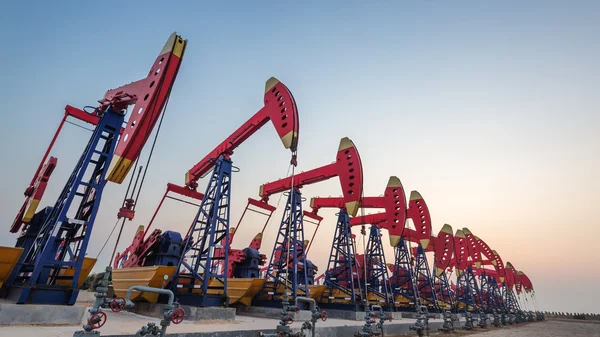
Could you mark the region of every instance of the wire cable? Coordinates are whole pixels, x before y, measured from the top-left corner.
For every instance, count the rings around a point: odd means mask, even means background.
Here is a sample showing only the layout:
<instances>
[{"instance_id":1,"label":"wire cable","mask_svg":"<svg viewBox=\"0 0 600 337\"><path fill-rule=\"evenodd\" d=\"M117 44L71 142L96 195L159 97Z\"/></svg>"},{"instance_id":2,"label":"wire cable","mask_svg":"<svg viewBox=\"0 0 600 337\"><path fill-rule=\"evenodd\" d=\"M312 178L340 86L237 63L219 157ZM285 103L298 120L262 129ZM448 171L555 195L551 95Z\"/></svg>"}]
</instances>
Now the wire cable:
<instances>
[{"instance_id":1,"label":"wire cable","mask_svg":"<svg viewBox=\"0 0 600 337\"><path fill-rule=\"evenodd\" d=\"M110 239L115 230L117 225L118 225L120 219L117 219L117 220L110 233L100 250L96 256L96 259L98 259L98 258L102 252L106 245ZM109 266L111 261L112 263L112 258L110 262L109 260Z\"/></svg>"},{"instance_id":2,"label":"wire cable","mask_svg":"<svg viewBox=\"0 0 600 337\"><path fill-rule=\"evenodd\" d=\"M96 131L93 129L88 128L73 122L69 121L70 120L65 120L65 122L75 126L82 129L92 132Z\"/></svg>"}]
</instances>

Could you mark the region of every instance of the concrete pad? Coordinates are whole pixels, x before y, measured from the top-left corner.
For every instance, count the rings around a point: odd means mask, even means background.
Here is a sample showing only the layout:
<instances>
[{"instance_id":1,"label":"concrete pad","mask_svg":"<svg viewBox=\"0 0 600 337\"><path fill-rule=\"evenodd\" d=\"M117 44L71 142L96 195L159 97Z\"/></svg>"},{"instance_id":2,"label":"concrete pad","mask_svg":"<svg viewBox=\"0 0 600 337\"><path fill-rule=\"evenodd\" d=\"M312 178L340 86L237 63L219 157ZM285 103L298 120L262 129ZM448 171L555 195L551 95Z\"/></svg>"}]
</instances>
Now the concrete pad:
<instances>
[{"instance_id":1,"label":"concrete pad","mask_svg":"<svg viewBox=\"0 0 600 337\"><path fill-rule=\"evenodd\" d=\"M243 316L254 317L279 320L281 315L282 308L265 307L236 307L236 314ZM301 310L296 313L290 313L294 316L294 321L305 321L311 319L311 312L308 310Z\"/></svg>"},{"instance_id":2,"label":"concrete pad","mask_svg":"<svg viewBox=\"0 0 600 337\"><path fill-rule=\"evenodd\" d=\"M80 325L87 307L81 306L38 305L32 304L26 304L0 303L0 325L33 325L37 324L54 325Z\"/></svg>"},{"instance_id":3,"label":"concrete pad","mask_svg":"<svg viewBox=\"0 0 600 337\"><path fill-rule=\"evenodd\" d=\"M253 306L255 307L238 307L236 313L239 315L264 318L279 319L282 308L264 307ZM354 321L364 321L365 317L365 312L361 311L326 309L320 308L326 311L330 319L336 319ZM393 320L408 319L416 319L416 313L412 312L391 312ZM294 314L294 321L303 321L310 320L311 312L307 310L301 310L300 312ZM431 313L431 318L441 319L441 314ZM385 312L386 316L389 312Z\"/></svg>"},{"instance_id":4,"label":"concrete pad","mask_svg":"<svg viewBox=\"0 0 600 337\"><path fill-rule=\"evenodd\" d=\"M185 320L194 321L228 320L235 320L235 316L236 312L235 308L207 307L192 307L183 305L182 307L185 312ZM140 315L162 319L164 312L164 304L135 303L135 307L127 310Z\"/></svg>"},{"instance_id":5,"label":"concrete pad","mask_svg":"<svg viewBox=\"0 0 600 337\"><path fill-rule=\"evenodd\" d=\"M364 321L365 317L365 312L361 311L356 311L358 312L352 311L340 310L328 309L324 309L327 313L329 318L357 321ZM391 312L393 320L397 320L405 318L402 312ZM388 312L384 312L385 315L391 314Z\"/></svg>"},{"instance_id":6,"label":"concrete pad","mask_svg":"<svg viewBox=\"0 0 600 337\"><path fill-rule=\"evenodd\" d=\"M181 324L168 326L168 336L179 337L207 337L211 336L220 337L256 337L258 332L274 332L279 321L278 319L270 319L242 316L237 315L235 320L196 321L184 320ZM109 310L104 310L107 316L107 323L99 330L101 337L109 336L118 337L134 336L135 332L150 321L158 325L160 319L152 317L147 317L126 311L114 313ZM82 329L81 324L74 326L44 326L38 325L22 326L0 326L0 336L37 337L41 336L64 337L72 337L74 332ZM318 320L317 325L316 337L351 336L362 328L364 322L335 319L329 319L325 322ZM384 330L387 336L395 334L406 333L410 325L414 324L414 320L400 319L384 325ZM439 320L430 320L431 332L435 331L443 323ZM291 326L294 331L299 331L303 321L296 320ZM457 322L455 326L459 329L462 324ZM83 319L87 319L90 314L86 313Z\"/></svg>"}]
</instances>

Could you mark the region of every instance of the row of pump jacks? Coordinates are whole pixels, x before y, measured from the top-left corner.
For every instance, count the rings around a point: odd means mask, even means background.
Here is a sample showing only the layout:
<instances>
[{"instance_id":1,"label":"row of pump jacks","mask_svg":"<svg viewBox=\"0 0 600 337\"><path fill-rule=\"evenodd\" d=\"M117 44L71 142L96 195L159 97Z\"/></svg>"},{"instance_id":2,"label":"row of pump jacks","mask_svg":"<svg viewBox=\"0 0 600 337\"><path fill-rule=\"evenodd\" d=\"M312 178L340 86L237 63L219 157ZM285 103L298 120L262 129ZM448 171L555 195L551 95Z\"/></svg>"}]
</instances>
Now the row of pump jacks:
<instances>
[{"instance_id":1,"label":"row of pump jacks","mask_svg":"<svg viewBox=\"0 0 600 337\"><path fill-rule=\"evenodd\" d=\"M197 306L227 306L236 301L245 305L280 307L283 303L282 326L289 326L289 311L310 307L315 318L326 319L328 314L319 308L367 312L367 331L381 330L383 321L392 317L382 312L417 310L418 318L414 328L420 335L425 330L429 312L441 313L450 325L458 312L465 312L469 323L472 312L481 317L492 315L494 325L544 319L537 311L532 283L525 273L516 270L510 262L504 263L499 254L466 228L455 231L446 223L435 236L427 204L417 191L411 191L408 203L400 179L391 176L382 196L365 196L363 192L363 168L357 148L349 138L342 138L333 163L296 174L299 121L297 106L291 91L277 79L271 77L265 84L263 107L188 171L183 185L169 184L149 224L140 228L128 248L110 258L114 265L107 267L115 286L120 274L128 275L144 267L163 266L172 270L162 285L177 297L178 304ZM95 107L80 109L66 105L64 116L25 194L26 199L9 231L20 234L15 247L2 247L15 257L15 263L2 279L0 295L17 303L74 305L82 282L96 263L86 256L105 184L109 181L121 184L138 161L141 152L158 122L157 138L171 90L182 62L187 41L173 33L154 62L146 78L108 91ZM230 206L234 150L270 120L285 148L291 151L291 176L261 185L258 199L249 198L242 217L250 210L263 214L266 219L261 230L245 249L231 248L237 230L242 223L241 218L236 227L230 226ZM95 125L92 135L54 206L37 209L58 159L49 154L68 116ZM192 204L199 209L186 235L171 231L149 230L163 202L169 198ZM318 269L307 257L323 218L317 213L322 208L339 209L327 270L318 276ZM263 233L276 207L268 203L270 197L283 192L287 199L271 255L260 254ZM312 197L310 212L302 209L302 187L334 178L339 179L343 197ZM133 176L118 215L123 223L134 218L136 202L145 179L138 174L134 182ZM393 264L387 264L382 242L383 231L387 231L395 254ZM248 280L256 291L234 296L232 288ZM101 303L119 311L130 300L118 297ZM358 253L353 227L358 227L366 245L362 254ZM316 229L310 241L304 238L304 221L316 223ZM97 328L104 317L94 317L90 318L89 329ZM198 191L199 179L209 177L204 194ZM379 213L364 215L364 209L380 209ZM433 270L430 269L427 253L433 254ZM282 327L284 335L292 335L291 330ZM125 124L128 109L131 113ZM182 319L179 310L176 319Z\"/></svg>"}]
</instances>

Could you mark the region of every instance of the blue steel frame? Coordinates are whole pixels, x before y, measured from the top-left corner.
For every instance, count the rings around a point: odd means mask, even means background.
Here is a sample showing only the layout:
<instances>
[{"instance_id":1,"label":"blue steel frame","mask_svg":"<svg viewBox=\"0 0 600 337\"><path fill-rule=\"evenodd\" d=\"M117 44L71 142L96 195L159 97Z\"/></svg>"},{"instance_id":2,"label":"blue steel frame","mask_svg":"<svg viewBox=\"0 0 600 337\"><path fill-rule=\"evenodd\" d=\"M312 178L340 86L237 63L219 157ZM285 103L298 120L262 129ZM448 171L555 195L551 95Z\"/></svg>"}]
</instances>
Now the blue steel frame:
<instances>
[{"instance_id":1,"label":"blue steel frame","mask_svg":"<svg viewBox=\"0 0 600 337\"><path fill-rule=\"evenodd\" d=\"M433 280L434 288L436 293L438 306L442 309L440 302L446 303L450 305L450 309L452 312L456 312L456 305L453 292L451 290L449 283L448 277L445 270L438 276L434 270L433 275Z\"/></svg>"},{"instance_id":2,"label":"blue steel frame","mask_svg":"<svg viewBox=\"0 0 600 337\"><path fill-rule=\"evenodd\" d=\"M489 282L488 280L489 289L491 290L492 296L494 303L495 309L502 310L506 309L505 308L504 301L502 297L502 292L496 281L493 277L489 276Z\"/></svg>"},{"instance_id":3,"label":"blue steel frame","mask_svg":"<svg viewBox=\"0 0 600 337\"><path fill-rule=\"evenodd\" d=\"M490 293L490 285L489 280L485 273L485 271L483 271L479 277L480 282L481 296L482 294L481 301L482 307L484 311L488 312L494 309L493 296Z\"/></svg>"},{"instance_id":4,"label":"blue steel frame","mask_svg":"<svg viewBox=\"0 0 600 337\"><path fill-rule=\"evenodd\" d=\"M335 308L334 307L344 308L352 305L356 311L363 307L364 302L361 283L357 265L355 247L355 240L352 235L351 230L349 216L345 209L341 209L338 215L336 230L331 248L330 255L327 268L325 272L325 279L324 283L327 287L321 296L320 305L323 307ZM334 296L334 290L341 292L345 296ZM340 303L349 301L350 305Z\"/></svg>"},{"instance_id":5,"label":"blue steel frame","mask_svg":"<svg viewBox=\"0 0 600 337\"><path fill-rule=\"evenodd\" d=\"M222 246L222 242L229 242L230 202L232 166L231 160L221 154L216 160L212 175L194 221L184 243L183 252L180 257L176 272L171 282L171 290L177 295L179 303L183 304L203 307L210 306L228 305L227 286L227 272L229 249L229 244ZM223 248L224 256L215 256L215 248ZM193 292L198 286L201 290L199 294ZM210 285L211 280L217 280L217 285ZM190 260L189 264L185 259L188 253Z\"/></svg>"},{"instance_id":6,"label":"blue steel frame","mask_svg":"<svg viewBox=\"0 0 600 337\"><path fill-rule=\"evenodd\" d=\"M287 292L291 303L295 303L297 296L307 297L309 293L307 272L306 267L306 256L304 244L304 239L302 203L302 199L300 191L295 187L288 196L285 209L274 246L265 275L266 280L256 297L262 300L255 300L255 303L270 306L277 306L281 305L281 298L283 294L280 290L280 286L283 286L283 291ZM291 271L286 267L290 262L292 263ZM299 276L298 270L298 266L303 266ZM288 242L290 243L289 252L291 256L288 256Z\"/></svg>"},{"instance_id":7,"label":"blue steel frame","mask_svg":"<svg viewBox=\"0 0 600 337\"><path fill-rule=\"evenodd\" d=\"M18 262L3 287L2 296L20 303L74 305L79 291L79 278L106 181L105 179L125 116L124 112L116 111L109 107L104 112L72 173L50 213L40 228L36 238L26 246ZM64 276L66 269L74 269L73 276Z\"/></svg>"},{"instance_id":8,"label":"blue steel frame","mask_svg":"<svg viewBox=\"0 0 600 337\"><path fill-rule=\"evenodd\" d=\"M371 224L370 233L364 260L364 267L367 271L367 276L365 282L365 288L368 293L374 293L380 298L378 301L378 305L387 306L389 311L395 311L394 300L387 271L387 265L384 254L380 228L376 224Z\"/></svg>"},{"instance_id":9,"label":"blue steel frame","mask_svg":"<svg viewBox=\"0 0 600 337\"><path fill-rule=\"evenodd\" d=\"M425 252L420 243L417 248L416 260L415 267L415 274L416 286L419 297L422 301L424 299L430 302L429 306L435 309L439 309L437 297L432 280L429 266ZM423 289L429 288L432 292L426 293Z\"/></svg>"},{"instance_id":10,"label":"blue steel frame","mask_svg":"<svg viewBox=\"0 0 600 337\"><path fill-rule=\"evenodd\" d=\"M413 268L410 262L410 255L406 240L402 237L395 249L395 262L391 280L390 280L392 291L395 296L401 296L409 300L409 304L411 304L413 309L417 302L418 296L413 280L414 280ZM397 305L400 303L394 303Z\"/></svg>"},{"instance_id":11,"label":"blue steel frame","mask_svg":"<svg viewBox=\"0 0 600 337\"><path fill-rule=\"evenodd\" d=\"M519 304L512 289L508 288L504 282L503 287L503 297L505 305L505 308L507 311L512 310L516 313L520 308Z\"/></svg>"},{"instance_id":12,"label":"blue steel frame","mask_svg":"<svg viewBox=\"0 0 600 337\"><path fill-rule=\"evenodd\" d=\"M469 311L469 305L474 312L480 307L481 293L478 286L473 273L471 265L466 270L457 277L457 294L456 298L457 302L461 302L465 304L465 311Z\"/></svg>"}]
</instances>

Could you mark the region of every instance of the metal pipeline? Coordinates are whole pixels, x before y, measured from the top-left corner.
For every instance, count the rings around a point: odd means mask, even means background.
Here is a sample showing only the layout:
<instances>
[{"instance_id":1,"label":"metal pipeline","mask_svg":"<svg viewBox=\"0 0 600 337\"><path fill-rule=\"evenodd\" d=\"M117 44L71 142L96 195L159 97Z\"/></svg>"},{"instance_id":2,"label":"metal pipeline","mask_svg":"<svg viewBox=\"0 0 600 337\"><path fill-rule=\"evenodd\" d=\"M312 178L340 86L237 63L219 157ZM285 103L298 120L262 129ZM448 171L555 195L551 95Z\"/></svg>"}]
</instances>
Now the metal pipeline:
<instances>
[{"instance_id":1,"label":"metal pipeline","mask_svg":"<svg viewBox=\"0 0 600 337\"><path fill-rule=\"evenodd\" d=\"M174 294L171 290L167 289L156 288L144 286L133 286L128 289L125 297L126 303L126 307L130 308L134 308L134 303L130 299L131 294L133 290L144 292L149 292L161 294L166 295L169 297L167 305L164 308L164 318L160 321L161 329L158 333L158 328L155 323L150 322L146 325L136 332L136 336L144 336L150 334L165 337L167 328L170 324L171 320L171 315L173 314L173 310Z\"/></svg>"},{"instance_id":2,"label":"metal pipeline","mask_svg":"<svg viewBox=\"0 0 600 337\"><path fill-rule=\"evenodd\" d=\"M128 290L125 298L127 307L130 308L134 306L133 302L131 300L130 302L130 297L133 290L135 290L145 292L150 292L157 293L170 296L169 297L167 306L172 306L172 305L174 301L174 295L172 291L168 289L155 288L151 287L143 286L133 286L128 289Z\"/></svg>"},{"instance_id":3,"label":"metal pipeline","mask_svg":"<svg viewBox=\"0 0 600 337\"><path fill-rule=\"evenodd\" d=\"M317 308L316 302L314 299L305 297L296 297L295 305L298 306L299 301L300 302L309 303L311 312L315 310L316 306Z\"/></svg>"}]
</instances>

